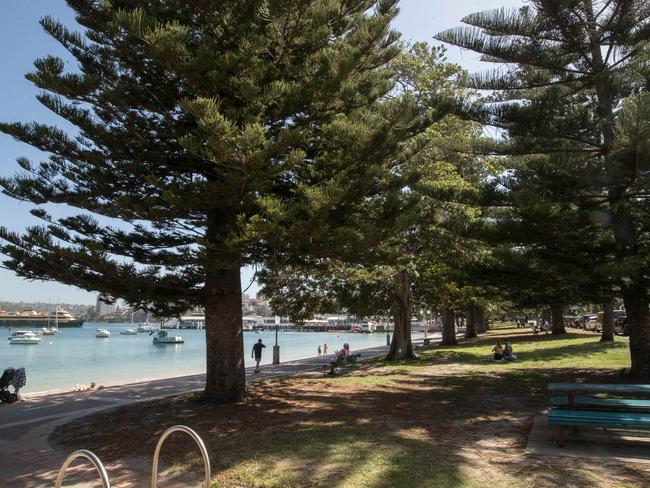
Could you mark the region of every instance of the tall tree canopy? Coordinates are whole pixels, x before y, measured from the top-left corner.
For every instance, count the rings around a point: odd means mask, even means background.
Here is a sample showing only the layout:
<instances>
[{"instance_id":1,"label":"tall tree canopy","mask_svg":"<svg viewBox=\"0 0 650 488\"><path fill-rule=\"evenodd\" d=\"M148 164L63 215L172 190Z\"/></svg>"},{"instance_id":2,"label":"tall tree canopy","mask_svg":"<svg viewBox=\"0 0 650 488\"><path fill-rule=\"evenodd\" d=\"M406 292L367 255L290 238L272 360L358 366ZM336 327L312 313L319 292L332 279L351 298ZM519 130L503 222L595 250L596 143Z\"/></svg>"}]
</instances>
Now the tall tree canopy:
<instances>
[{"instance_id":1,"label":"tall tree canopy","mask_svg":"<svg viewBox=\"0 0 650 488\"><path fill-rule=\"evenodd\" d=\"M449 268L462 266L459 256L464 253L461 245L442 224L448 221L464 221L469 218L467 206L450 200L474 192L473 183L485 176L478 160L448 148L461 146L480 135L480 126L448 116L449 98L467 96L458 84L467 74L458 66L446 61L444 48L415 43L391 64L398 74L398 94L410 94L428 121L434 121L425 132L412 139L402 158L381 181L380 190L373 198L361 200L350 214L350 233L334 235L318 244L329 250L330 256L326 258L324 253L310 262L281 255L260 274L264 294L271 299L273 306L297 318L306 318L317 312L345 310L354 315L367 317L392 315L394 322L393 334L388 359L414 358L411 336L411 316L414 310L429 309L451 299L443 290L447 284L435 283L439 279L453 281Z\"/></svg>"},{"instance_id":2,"label":"tall tree canopy","mask_svg":"<svg viewBox=\"0 0 650 488\"><path fill-rule=\"evenodd\" d=\"M481 53L484 60L503 64L498 70L470 77L469 86L496 92L487 102L464 108L465 115L504 130L507 137L493 148L496 153L517 156L513 161L521 162L522 157L533 154L533 170L548 177L545 189L558 203L593 212L591 226L597 233L603 226L610 231L615 243L614 260L608 268L619 281L630 325L630 348L633 374L650 378L650 320L648 288L649 220L647 191L650 174L650 160L641 135L649 123L642 107L649 85L650 4L645 0L531 0L530 5L516 10L503 9L472 14L462 20L469 26L449 30L437 35L438 39Z\"/></svg>"},{"instance_id":3,"label":"tall tree canopy","mask_svg":"<svg viewBox=\"0 0 650 488\"><path fill-rule=\"evenodd\" d=\"M398 53L397 36L389 27L397 12L395 0L226 0L222 1L134 0L67 0L84 32L76 32L49 17L42 20L42 27L75 57L79 70L66 71L63 60L49 55L38 60L27 78L43 90L38 101L77 128L76 134L39 123L1 123L0 130L50 155L42 163L18 159L24 173L0 181L6 195L36 204L64 204L82 211L73 217L55 218L39 207L32 212L46 222L21 234L0 230L6 266L27 279L54 280L99 292L107 299L119 298L160 315L174 315L196 305L206 308L207 366L205 397L215 400L237 400L245 394L241 304L240 266L263 262L277 253L309 254L320 236L336 234L350 205L375 193L378 179L401 153L403 142L420 130L421 120L408 97L387 97L394 87L393 71L386 66ZM119 220L121 224L107 225L101 216Z\"/></svg>"}]
</instances>

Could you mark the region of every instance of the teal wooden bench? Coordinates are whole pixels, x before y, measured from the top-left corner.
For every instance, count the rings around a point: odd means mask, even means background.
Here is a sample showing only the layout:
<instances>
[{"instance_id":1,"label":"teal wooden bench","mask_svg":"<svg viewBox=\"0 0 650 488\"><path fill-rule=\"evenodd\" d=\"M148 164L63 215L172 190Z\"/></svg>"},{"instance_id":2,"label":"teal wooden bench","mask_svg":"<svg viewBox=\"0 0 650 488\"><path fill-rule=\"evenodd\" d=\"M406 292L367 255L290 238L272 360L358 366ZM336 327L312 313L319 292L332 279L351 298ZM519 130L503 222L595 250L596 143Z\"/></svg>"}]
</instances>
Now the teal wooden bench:
<instances>
[{"instance_id":1,"label":"teal wooden bench","mask_svg":"<svg viewBox=\"0 0 650 488\"><path fill-rule=\"evenodd\" d=\"M560 447L565 446L564 427L612 428L650 430L650 412L633 412L598 410L576 410L561 408L551 408L548 415L549 423L554 426L555 443Z\"/></svg>"},{"instance_id":2,"label":"teal wooden bench","mask_svg":"<svg viewBox=\"0 0 650 488\"><path fill-rule=\"evenodd\" d=\"M582 409L600 409L623 410L629 410L650 411L650 400L645 400L618 398L605 398L586 396L578 396L574 398L574 407ZM551 402L554 407L561 407L565 408L569 406L569 399L565 396L553 396Z\"/></svg>"},{"instance_id":3,"label":"teal wooden bench","mask_svg":"<svg viewBox=\"0 0 650 488\"><path fill-rule=\"evenodd\" d=\"M554 433L556 444L560 447L565 446L564 427L608 428L650 430L650 399L583 396L586 394L613 395L650 395L650 385L579 384L563 383L551 383L547 386L551 393L555 394L551 399L552 407L549 411L548 419L550 424L554 426Z\"/></svg>"},{"instance_id":4,"label":"teal wooden bench","mask_svg":"<svg viewBox=\"0 0 650 488\"><path fill-rule=\"evenodd\" d=\"M568 394L589 393L622 394L637 394L650 395L650 384L597 384L575 383L549 383L548 390L553 393L563 393Z\"/></svg>"}]
</instances>

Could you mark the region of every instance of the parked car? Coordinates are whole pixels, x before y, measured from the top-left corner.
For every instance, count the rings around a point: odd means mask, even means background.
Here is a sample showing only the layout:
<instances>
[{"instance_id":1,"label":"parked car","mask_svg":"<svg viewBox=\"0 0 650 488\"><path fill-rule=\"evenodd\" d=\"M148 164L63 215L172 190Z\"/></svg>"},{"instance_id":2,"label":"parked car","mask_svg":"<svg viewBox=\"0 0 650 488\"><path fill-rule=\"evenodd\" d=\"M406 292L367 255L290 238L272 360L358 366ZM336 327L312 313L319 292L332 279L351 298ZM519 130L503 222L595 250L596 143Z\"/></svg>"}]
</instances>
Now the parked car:
<instances>
[{"instance_id":1,"label":"parked car","mask_svg":"<svg viewBox=\"0 0 650 488\"><path fill-rule=\"evenodd\" d=\"M622 315L615 319L614 323L615 327L615 333L624 336L628 336L629 334L628 324L627 317L626 315Z\"/></svg>"},{"instance_id":2,"label":"parked car","mask_svg":"<svg viewBox=\"0 0 650 488\"><path fill-rule=\"evenodd\" d=\"M564 316L564 323L566 327L580 328L581 317L577 316Z\"/></svg>"},{"instance_id":3,"label":"parked car","mask_svg":"<svg viewBox=\"0 0 650 488\"><path fill-rule=\"evenodd\" d=\"M604 316L604 312L602 311L597 313L596 330L600 332L603 330ZM614 310L612 313L613 320L615 324L620 317L624 317L627 313L623 310Z\"/></svg>"},{"instance_id":4,"label":"parked car","mask_svg":"<svg viewBox=\"0 0 650 488\"><path fill-rule=\"evenodd\" d=\"M577 327L582 329L586 329L586 324L589 318L589 315L581 315L577 320Z\"/></svg>"},{"instance_id":5,"label":"parked car","mask_svg":"<svg viewBox=\"0 0 650 488\"><path fill-rule=\"evenodd\" d=\"M594 331L598 331L598 326L597 322L598 316L596 315L590 315L586 316L582 316L585 317L584 324L584 328L585 330Z\"/></svg>"}]
</instances>

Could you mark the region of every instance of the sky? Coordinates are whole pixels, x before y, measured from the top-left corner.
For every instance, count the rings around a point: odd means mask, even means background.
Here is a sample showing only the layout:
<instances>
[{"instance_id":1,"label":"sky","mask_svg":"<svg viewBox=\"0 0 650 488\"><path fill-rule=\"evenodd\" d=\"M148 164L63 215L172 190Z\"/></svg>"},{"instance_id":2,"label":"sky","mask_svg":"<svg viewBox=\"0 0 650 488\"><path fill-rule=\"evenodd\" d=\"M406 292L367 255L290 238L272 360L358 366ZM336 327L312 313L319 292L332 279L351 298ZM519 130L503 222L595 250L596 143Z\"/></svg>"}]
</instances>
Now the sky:
<instances>
[{"instance_id":1,"label":"sky","mask_svg":"<svg viewBox=\"0 0 650 488\"><path fill-rule=\"evenodd\" d=\"M4 122L20 121L25 122L36 121L54 124L62 128L67 128L63 121L44 108L34 97L39 91L23 76L32 69L34 59L50 54L67 57L67 52L45 33L38 23L40 18L49 15L62 21L69 26L74 26L74 16L63 0L1 0L0 5L0 120ZM401 32L403 40L432 42L440 44L431 38L437 32L460 25L460 19L468 13L502 7L517 7L526 4L525 0L401 0L400 13L394 24L395 29ZM0 301L34 301L91 304L96 301L96 294L86 292L75 287L49 282L30 282L16 276L12 271L0 268ZM32 205L18 202L0 193L0 224L15 232L38 222L29 213ZM15 160L19 155L39 160L39 152L0 133L0 176L10 176L19 169ZM477 54L449 46L448 59L461 65L472 72L482 69ZM246 289L253 277L252 269L242 269L242 287ZM253 295L257 292L257 286L254 282L247 292Z\"/></svg>"}]
</instances>

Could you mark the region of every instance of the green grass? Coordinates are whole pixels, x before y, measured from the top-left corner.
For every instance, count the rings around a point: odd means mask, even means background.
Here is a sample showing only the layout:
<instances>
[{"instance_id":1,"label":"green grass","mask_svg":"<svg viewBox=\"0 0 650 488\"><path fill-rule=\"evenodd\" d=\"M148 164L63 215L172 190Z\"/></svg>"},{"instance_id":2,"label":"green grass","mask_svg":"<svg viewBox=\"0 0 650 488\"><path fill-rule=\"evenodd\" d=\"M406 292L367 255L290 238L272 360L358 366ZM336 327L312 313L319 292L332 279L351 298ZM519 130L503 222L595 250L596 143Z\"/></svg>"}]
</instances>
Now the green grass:
<instances>
[{"instance_id":1,"label":"green grass","mask_svg":"<svg viewBox=\"0 0 650 488\"><path fill-rule=\"evenodd\" d=\"M523 473L474 467L452 451L443 449L430 439L401 438L394 433L376 429L370 424L362 429L338 426L334 435L331 428L316 428L298 439L283 436L275 437L267 447L271 453L225 470L215 487L224 488L232 486L233 480L245 487L287 487L302 486L365 487L419 486L471 487L498 486L518 488L538 485ZM521 385L522 391L544 397L546 383L553 380L555 370L616 370L628 366L629 358L627 339L617 337L614 343L600 343L600 336L573 333L563 336L531 336L528 329L516 329L510 324L500 324L486 336L451 347L434 347L424 352L414 361L373 361L347 370L351 374L327 379L305 380L309 384L323 384L326 389L345 387L368 389L398 388L412 377L436 367L454 366L466 369L460 374L422 379L418 382L462 404L473 401L473 392L479 392L491 383L495 391L504 388L503 382L526 379ZM498 363L485 361L497 339L511 342L519 358L516 362ZM575 486L598 486L598 479L589 467L571 469L571 478ZM306 473L313 473L316 478L306 483Z\"/></svg>"},{"instance_id":2,"label":"green grass","mask_svg":"<svg viewBox=\"0 0 650 488\"><path fill-rule=\"evenodd\" d=\"M475 371L509 371L525 369L535 369L539 370L563 368L590 369L604 368L609 369L621 369L629 366L628 338L616 337L614 342L600 342L600 336L572 333L559 336L546 335L528 336L524 329L511 328L490 332L489 336L455 346L434 348L422 354L421 361L450 361L473 365ZM494 363L485 361L491 354L491 350L498 340L511 342L518 360L504 363Z\"/></svg>"},{"instance_id":3,"label":"green grass","mask_svg":"<svg viewBox=\"0 0 650 488\"><path fill-rule=\"evenodd\" d=\"M427 436L412 438L390 429L376 427L372 420L361 427L342 420L340 424L311 426L298 436L284 434L268 439L264 451L250 460L236 464L223 471L213 486L221 488L236 486L263 488L314 486L387 488L396 486L421 487L435 486L476 488L485 486L520 487L538 486L526 470L504 470L497 467L481 468L470 464L454 450L445 449L433 438ZM517 329L508 324L500 324L490 335L451 347L433 347L421 353L416 361L391 361L377 360L350 368L345 375L332 378L302 380L305 384L320 385L327 391L339 388L352 388L369 391L399 389L409 382L428 389L433 395L463 409L473 402L483 403L485 397L507 389L517 379L517 388L511 389L515 396L536 398L541 408L545 407L546 384L554 379L555 371L609 371L627 367L629 359L627 339L617 337L614 343L600 343L600 336L573 333L565 336L531 336L529 329ZM497 339L511 342L519 358L516 362L496 363L485 361ZM570 466L572 486L597 486L592 468ZM447 365L463 370L458 374L439 376L430 374ZM464 438L463 427L458 427L457 438ZM408 416L409 412L396 410L396 416ZM495 413L486 411L487 419Z\"/></svg>"},{"instance_id":4,"label":"green grass","mask_svg":"<svg viewBox=\"0 0 650 488\"><path fill-rule=\"evenodd\" d=\"M131 455L148 455L153 446L146 446L150 433L176 423L190 425L202 435L210 452L213 471L213 488L355 488L432 487L479 488L489 486L523 488L565 486L640 486L650 473L650 469L631 465L612 469L605 464L573 458L534 459L523 454L533 416L541 415L549 404L548 381L619 381L618 371L629 365L628 340L618 337L614 343L600 343L598 334L573 333L563 336L532 336L529 329L518 329L502 324L487 335L452 347L435 346L420 352L418 360L407 361L374 360L343 369L344 374L336 377L284 378L251 384L251 397L240 405L194 404L190 399L182 397L128 407L124 411L100 414L64 427L53 435L69 449L86 446L110 461L127 446ZM200 472L201 466L194 451L185 444L172 445L168 450L175 455L170 472L183 476L183 469ZM485 362L497 339L512 342L519 361L499 363ZM116 433L107 438L108 426Z\"/></svg>"},{"instance_id":5,"label":"green grass","mask_svg":"<svg viewBox=\"0 0 650 488\"><path fill-rule=\"evenodd\" d=\"M216 477L213 484L214 488L250 487L255 488L290 488L307 486L344 488L363 487L383 488L396 487L480 487L490 485L497 479L483 480L479 483L475 476L463 469L461 459L455 454L439 447L431 440L417 439L391 434L376 428L359 429L348 426L337 426L336 428L316 427L300 434L281 433L265 439L263 449L258 448L249 453L249 459L224 470ZM503 486L521 486L511 476L506 475L500 478L506 482Z\"/></svg>"}]
</instances>

